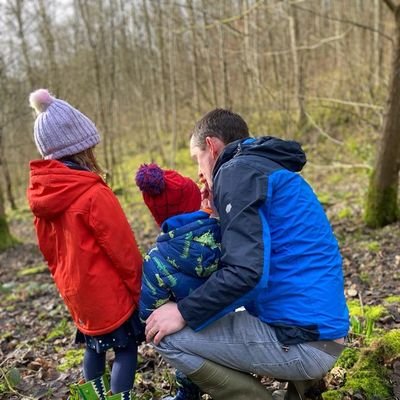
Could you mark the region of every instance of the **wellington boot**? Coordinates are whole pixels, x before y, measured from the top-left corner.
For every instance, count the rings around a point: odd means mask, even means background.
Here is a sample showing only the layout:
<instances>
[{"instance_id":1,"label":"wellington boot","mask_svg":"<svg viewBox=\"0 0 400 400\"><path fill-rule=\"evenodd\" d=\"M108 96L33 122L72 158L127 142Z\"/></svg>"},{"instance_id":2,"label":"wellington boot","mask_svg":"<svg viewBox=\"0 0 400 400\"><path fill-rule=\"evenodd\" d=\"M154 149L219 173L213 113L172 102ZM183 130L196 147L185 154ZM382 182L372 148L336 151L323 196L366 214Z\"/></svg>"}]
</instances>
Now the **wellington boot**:
<instances>
[{"instance_id":1,"label":"wellington boot","mask_svg":"<svg viewBox=\"0 0 400 400\"><path fill-rule=\"evenodd\" d=\"M199 386L202 391L212 396L213 400L272 400L272 396L269 392L259 381L249 374L228 368L210 361L207 361L195 372L187 376L194 383Z\"/></svg>"},{"instance_id":2,"label":"wellington boot","mask_svg":"<svg viewBox=\"0 0 400 400\"><path fill-rule=\"evenodd\" d=\"M76 384L76 390L78 391L80 399L85 400L106 400L106 394L110 388L109 382L104 374L103 376L87 382Z\"/></svg>"},{"instance_id":3,"label":"wellington boot","mask_svg":"<svg viewBox=\"0 0 400 400\"><path fill-rule=\"evenodd\" d=\"M304 381L289 381L287 391L284 400L305 400L305 392L311 388L318 381L310 380L306 380Z\"/></svg>"},{"instance_id":4,"label":"wellington boot","mask_svg":"<svg viewBox=\"0 0 400 400\"><path fill-rule=\"evenodd\" d=\"M201 400L201 393L199 387L189 380L187 376L180 371L176 371L175 378L176 376L176 383L178 388L177 392L175 396L167 396L162 398L162 400Z\"/></svg>"},{"instance_id":5,"label":"wellington boot","mask_svg":"<svg viewBox=\"0 0 400 400\"><path fill-rule=\"evenodd\" d=\"M128 390L130 391L126 391L115 394L108 394L106 398L108 400L133 400L133 396L132 391Z\"/></svg>"}]
</instances>

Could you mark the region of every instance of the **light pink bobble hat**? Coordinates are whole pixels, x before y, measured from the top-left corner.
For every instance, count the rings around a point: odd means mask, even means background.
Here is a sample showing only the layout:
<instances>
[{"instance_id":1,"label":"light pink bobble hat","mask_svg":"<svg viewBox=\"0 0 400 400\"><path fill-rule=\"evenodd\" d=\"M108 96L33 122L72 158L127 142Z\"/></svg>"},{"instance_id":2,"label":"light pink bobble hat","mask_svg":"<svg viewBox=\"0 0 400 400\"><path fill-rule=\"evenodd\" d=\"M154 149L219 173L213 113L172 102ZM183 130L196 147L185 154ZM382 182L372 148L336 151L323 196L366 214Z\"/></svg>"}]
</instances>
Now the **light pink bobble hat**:
<instances>
[{"instance_id":1,"label":"light pink bobble hat","mask_svg":"<svg viewBox=\"0 0 400 400\"><path fill-rule=\"evenodd\" d=\"M30 106L36 111L37 117L34 124L34 137L37 148L44 159L59 159L69 155L73 155L92 147L96 145L100 142L100 137L95 125L89 118L66 102L54 97L45 89L40 89L30 94L29 98Z\"/></svg>"}]
</instances>

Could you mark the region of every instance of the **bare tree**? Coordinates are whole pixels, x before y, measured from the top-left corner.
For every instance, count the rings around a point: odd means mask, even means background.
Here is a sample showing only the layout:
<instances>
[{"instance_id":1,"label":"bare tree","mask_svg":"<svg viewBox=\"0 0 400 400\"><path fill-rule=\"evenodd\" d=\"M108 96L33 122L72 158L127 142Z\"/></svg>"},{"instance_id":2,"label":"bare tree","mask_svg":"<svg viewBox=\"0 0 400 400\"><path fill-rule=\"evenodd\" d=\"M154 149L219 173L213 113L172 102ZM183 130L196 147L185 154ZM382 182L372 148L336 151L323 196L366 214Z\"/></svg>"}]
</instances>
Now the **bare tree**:
<instances>
[{"instance_id":1,"label":"bare tree","mask_svg":"<svg viewBox=\"0 0 400 400\"><path fill-rule=\"evenodd\" d=\"M400 4L396 4L393 0L383 0L393 14L395 21L395 41L389 95L386 108L386 113L382 137L379 147L373 172L370 179L366 208L365 219L368 226L373 227L381 227L398 220L399 216L398 198L398 194L400 141L400 98L398 94L400 91Z\"/></svg>"},{"instance_id":2,"label":"bare tree","mask_svg":"<svg viewBox=\"0 0 400 400\"><path fill-rule=\"evenodd\" d=\"M5 211L3 199L3 194L0 186L0 251L3 251L9 247L16 243L16 241L13 237L10 232L5 213Z\"/></svg>"}]
</instances>

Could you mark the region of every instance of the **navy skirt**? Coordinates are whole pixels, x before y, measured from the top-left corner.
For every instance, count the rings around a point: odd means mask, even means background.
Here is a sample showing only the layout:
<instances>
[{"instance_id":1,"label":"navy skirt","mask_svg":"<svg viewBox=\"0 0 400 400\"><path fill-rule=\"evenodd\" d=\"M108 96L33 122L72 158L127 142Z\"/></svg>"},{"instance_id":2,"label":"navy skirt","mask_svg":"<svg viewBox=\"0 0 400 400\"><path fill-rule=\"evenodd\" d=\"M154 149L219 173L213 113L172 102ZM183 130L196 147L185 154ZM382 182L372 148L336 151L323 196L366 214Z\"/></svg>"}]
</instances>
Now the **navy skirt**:
<instances>
[{"instance_id":1,"label":"navy skirt","mask_svg":"<svg viewBox=\"0 0 400 400\"><path fill-rule=\"evenodd\" d=\"M136 310L129 319L118 328L108 334L95 336L86 335L77 329L75 343L86 343L86 346L94 350L98 353L106 352L108 349L113 348L126 347L132 339L139 345L145 340L145 336L144 332L145 326L140 320Z\"/></svg>"}]
</instances>

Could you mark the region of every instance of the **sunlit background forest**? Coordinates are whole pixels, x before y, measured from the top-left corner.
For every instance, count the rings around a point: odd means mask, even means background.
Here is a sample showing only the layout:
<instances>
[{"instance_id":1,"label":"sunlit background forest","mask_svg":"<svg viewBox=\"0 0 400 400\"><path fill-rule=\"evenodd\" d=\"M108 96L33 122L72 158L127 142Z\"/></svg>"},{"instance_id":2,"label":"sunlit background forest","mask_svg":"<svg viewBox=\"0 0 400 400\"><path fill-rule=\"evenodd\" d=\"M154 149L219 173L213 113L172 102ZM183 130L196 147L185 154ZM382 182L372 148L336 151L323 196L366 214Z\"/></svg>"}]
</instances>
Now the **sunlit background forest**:
<instances>
[{"instance_id":1,"label":"sunlit background forest","mask_svg":"<svg viewBox=\"0 0 400 400\"><path fill-rule=\"evenodd\" d=\"M102 135L102 144L97 152L113 184L129 188L131 181L122 165L128 159L140 154L143 161L157 159L164 165L173 167L179 160L180 149L187 147L188 134L196 119L214 107L228 107L241 114L247 121L254 135L275 135L298 140L310 148L329 142L330 150L323 159L316 154L312 161L327 166L338 162L367 169L375 152L370 150L379 136L388 89L394 38L394 17L382 0L310 0L288 1L266 0L235 0L127 1L109 0L88 1L10 0L0 4L0 97L0 143L2 186L8 206L15 207L24 202L28 160L39 157L34 146L32 134L33 117L27 101L30 91L40 87L49 88L54 95L66 100L93 118ZM349 147L354 151L351 158L341 158Z\"/></svg>"},{"instance_id":2,"label":"sunlit background forest","mask_svg":"<svg viewBox=\"0 0 400 400\"><path fill-rule=\"evenodd\" d=\"M95 121L103 139L96 152L107 174L107 181L118 196L143 250L153 242L157 231L134 183L134 173L141 163L155 161L164 167L174 168L196 179L197 167L189 157L188 138L195 121L215 107L229 108L242 115L249 125L252 135L270 135L300 141L307 153L308 163L302 173L312 185L328 214L340 243L344 260L345 288L352 315L351 345L347 357L325 381L325 400L360 399L400 399L400 314L399 265L398 181L400 142L400 60L400 0L4 0L0 2L0 227L7 223L11 231L13 247L0 255L0 294L4 306L0 307L0 398L64 398L68 385L78 378L81 353L73 353L72 325L52 286L41 257L37 251L32 229L32 218L25 198L29 160L39 158L33 139L33 115L28 103L29 93L38 88L48 88L55 96L68 101ZM166 367L147 346L142 352L143 360L137 384L143 399L157 398L174 388L164 373ZM385 218L365 220L368 198L372 206L381 192L385 195L375 211L388 203ZM370 348L379 348L373 355L373 363L365 351ZM20 325L30 327L36 339L22 329ZM46 316L37 313L46 304ZM390 223L386 228L371 230L368 226L381 227ZM68 365L61 373L59 363Z\"/></svg>"}]
</instances>

